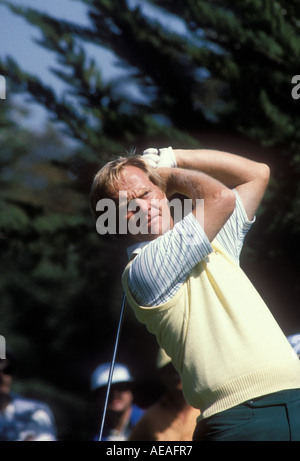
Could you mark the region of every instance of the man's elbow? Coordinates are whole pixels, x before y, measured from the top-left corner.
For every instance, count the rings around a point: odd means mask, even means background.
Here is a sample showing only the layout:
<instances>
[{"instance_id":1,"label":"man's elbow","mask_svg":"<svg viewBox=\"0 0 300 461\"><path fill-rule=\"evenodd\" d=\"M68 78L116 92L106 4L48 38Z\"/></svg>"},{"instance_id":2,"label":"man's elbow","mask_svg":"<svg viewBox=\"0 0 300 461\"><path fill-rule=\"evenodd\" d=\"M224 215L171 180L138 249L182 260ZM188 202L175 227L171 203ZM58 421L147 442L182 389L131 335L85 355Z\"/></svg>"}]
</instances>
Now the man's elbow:
<instances>
[{"instance_id":1,"label":"man's elbow","mask_svg":"<svg viewBox=\"0 0 300 461\"><path fill-rule=\"evenodd\" d=\"M266 189L268 185L270 178L270 168L267 164L263 163L260 163L258 168L257 169L257 175L256 179L259 180L263 188Z\"/></svg>"},{"instance_id":2,"label":"man's elbow","mask_svg":"<svg viewBox=\"0 0 300 461\"><path fill-rule=\"evenodd\" d=\"M226 188L225 188L220 191L220 194L218 198L218 204L221 209L222 209L223 213L229 217L232 213L234 210L236 202L236 196L233 190Z\"/></svg>"},{"instance_id":3,"label":"man's elbow","mask_svg":"<svg viewBox=\"0 0 300 461\"><path fill-rule=\"evenodd\" d=\"M235 207L236 200L236 196L234 191L225 187L216 192L210 197L209 202L206 202L205 224L204 229L207 236L210 241L213 240L224 225L233 212Z\"/></svg>"}]
</instances>

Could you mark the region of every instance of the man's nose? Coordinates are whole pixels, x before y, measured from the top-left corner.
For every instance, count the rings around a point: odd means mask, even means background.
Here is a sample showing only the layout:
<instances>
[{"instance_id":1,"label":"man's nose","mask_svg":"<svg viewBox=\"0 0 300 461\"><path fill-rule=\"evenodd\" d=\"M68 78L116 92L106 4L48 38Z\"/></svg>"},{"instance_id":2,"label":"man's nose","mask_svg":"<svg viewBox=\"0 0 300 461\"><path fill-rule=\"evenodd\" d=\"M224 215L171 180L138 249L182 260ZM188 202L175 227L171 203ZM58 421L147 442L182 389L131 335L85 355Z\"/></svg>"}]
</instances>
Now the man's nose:
<instances>
[{"instance_id":1,"label":"man's nose","mask_svg":"<svg viewBox=\"0 0 300 461\"><path fill-rule=\"evenodd\" d=\"M129 210L132 214L136 214L138 212L148 213L149 205L149 204L146 200L137 198L131 201L129 206Z\"/></svg>"}]
</instances>

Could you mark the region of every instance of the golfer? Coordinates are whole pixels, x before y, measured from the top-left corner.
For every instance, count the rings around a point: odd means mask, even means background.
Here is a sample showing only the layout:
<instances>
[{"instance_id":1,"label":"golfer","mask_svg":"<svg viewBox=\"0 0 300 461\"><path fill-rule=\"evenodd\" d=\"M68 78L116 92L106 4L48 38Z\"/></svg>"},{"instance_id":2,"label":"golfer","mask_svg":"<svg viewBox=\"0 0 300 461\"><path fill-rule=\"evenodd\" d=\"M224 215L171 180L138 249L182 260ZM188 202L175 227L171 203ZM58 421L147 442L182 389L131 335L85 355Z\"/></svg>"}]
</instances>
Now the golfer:
<instances>
[{"instance_id":1,"label":"golfer","mask_svg":"<svg viewBox=\"0 0 300 461\"><path fill-rule=\"evenodd\" d=\"M212 150L183 150L170 148L161 149L149 148L140 156L116 159L104 166L95 176L91 192L91 205L98 221L104 213L103 200L110 199L118 208L115 226L109 228L114 237L126 238L128 242L129 262L124 271L122 280L127 299L139 321L145 324L150 332L156 335L158 343L166 352L181 377L184 395L189 404L200 410L193 440L214 441L247 441L300 440L300 361L266 305L241 268L239 260L245 236L254 222L256 212L267 188L269 177L269 166L233 154ZM171 214L170 200L176 192L191 201L191 211L178 220L178 213ZM128 227L124 232L124 219Z\"/></svg>"}]
</instances>

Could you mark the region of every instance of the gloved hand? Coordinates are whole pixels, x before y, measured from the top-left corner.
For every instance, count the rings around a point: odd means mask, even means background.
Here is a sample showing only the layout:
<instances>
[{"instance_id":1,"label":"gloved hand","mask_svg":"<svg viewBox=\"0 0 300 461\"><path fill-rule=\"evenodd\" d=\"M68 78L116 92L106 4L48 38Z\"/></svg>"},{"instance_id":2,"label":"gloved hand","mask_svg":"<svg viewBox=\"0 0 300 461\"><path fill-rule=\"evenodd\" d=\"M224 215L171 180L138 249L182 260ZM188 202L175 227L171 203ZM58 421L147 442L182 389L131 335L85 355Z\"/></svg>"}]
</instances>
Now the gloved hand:
<instances>
[{"instance_id":1,"label":"gloved hand","mask_svg":"<svg viewBox=\"0 0 300 461\"><path fill-rule=\"evenodd\" d=\"M164 167L173 168L177 167L176 158L174 153L172 147L167 147L169 148L160 148L162 149L154 148L150 148L146 149L143 153L143 157L151 166L155 168Z\"/></svg>"}]
</instances>

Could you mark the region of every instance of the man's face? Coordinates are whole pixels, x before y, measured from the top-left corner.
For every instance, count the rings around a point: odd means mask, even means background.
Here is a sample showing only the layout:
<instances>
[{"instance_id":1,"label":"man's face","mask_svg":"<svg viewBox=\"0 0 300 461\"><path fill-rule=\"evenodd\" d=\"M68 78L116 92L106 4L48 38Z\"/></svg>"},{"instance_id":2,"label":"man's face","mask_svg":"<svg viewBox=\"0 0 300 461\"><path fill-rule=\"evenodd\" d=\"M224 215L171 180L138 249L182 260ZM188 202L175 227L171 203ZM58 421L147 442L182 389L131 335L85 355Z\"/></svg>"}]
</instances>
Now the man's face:
<instances>
[{"instance_id":1,"label":"man's face","mask_svg":"<svg viewBox=\"0 0 300 461\"><path fill-rule=\"evenodd\" d=\"M133 400L133 393L131 387L128 383L112 383L107 404L107 410L112 414L123 413L127 411L132 406ZM96 392L95 396L97 404L102 408L103 407L106 395L106 388L100 387Z\"/></svg>"},{"instance_id":2,"label":"man's face","mask_svg":"<svg viewBox=\"0 0 300 461\"><path fill-rule=\"evenodd\" d=\"M127 409L131 407L133 400L133 395L131 389L125 384L121 383L119 384L112 384L109 397L108 404L108 411L122 413L126 411Z\"/></svg>"},{"instance_id":3,"label":"man's face","mask_svg":"<svg viewBox=\"0 0 300 461\"><path fill-rule=\"evenodd\" d=\"M120 207L120 211L127 221L128 231L135 241L144 241L154 239L163 234L173 227L173 221L170 212L167 199L163 191L158 186L154 185L142 170L133 166L127 166L123 172L122 180L119 183L119 191L113 195L114 199L125 197L121 200Z\"/></svg>"}]
</instances>

